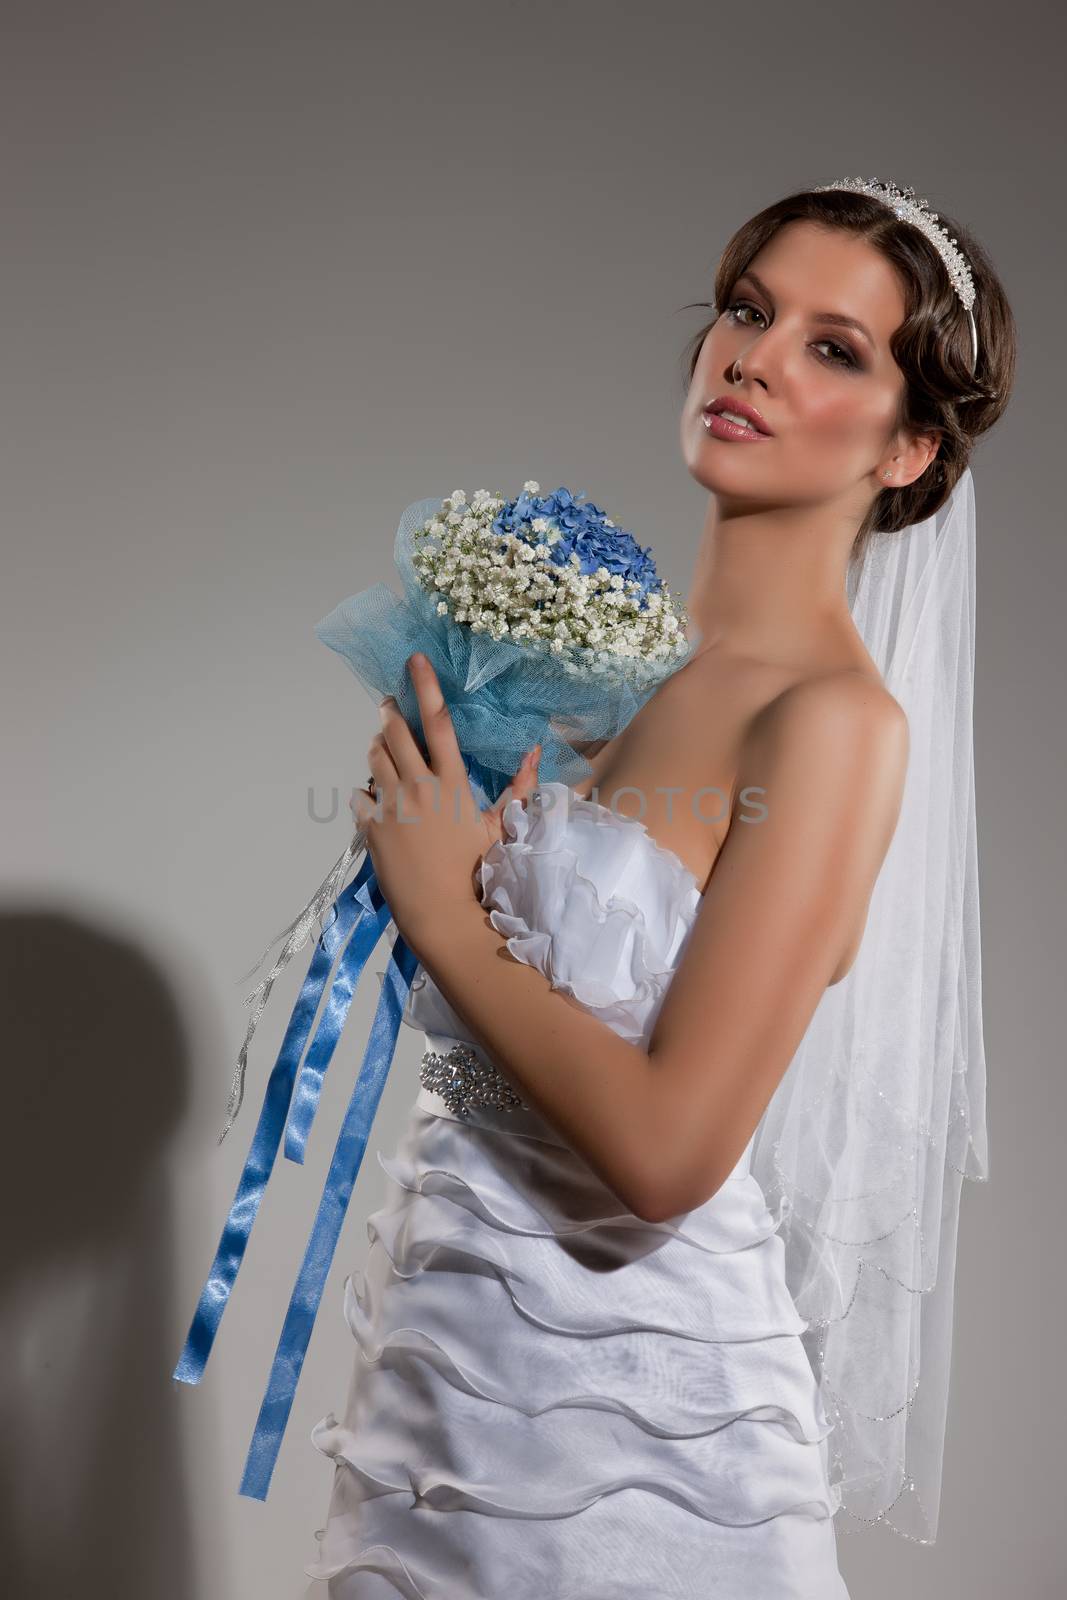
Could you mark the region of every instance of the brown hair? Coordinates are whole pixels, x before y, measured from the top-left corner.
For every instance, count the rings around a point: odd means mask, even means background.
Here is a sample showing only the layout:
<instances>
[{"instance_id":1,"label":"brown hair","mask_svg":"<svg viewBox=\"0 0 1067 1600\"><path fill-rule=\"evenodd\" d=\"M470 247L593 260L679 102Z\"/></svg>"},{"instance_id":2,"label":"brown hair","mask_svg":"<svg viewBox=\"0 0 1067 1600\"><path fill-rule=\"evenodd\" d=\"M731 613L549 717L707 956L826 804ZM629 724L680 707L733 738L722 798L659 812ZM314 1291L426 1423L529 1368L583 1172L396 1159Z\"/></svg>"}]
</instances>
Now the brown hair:
<instances>
[{"instance_id":1,"label":"brown hair","mask_svg":"<svg viewBox=\"0 0 1067 1600\"><path fill-rule=\"evenodd\" d=\"M903 285L906 309L904 321L894 334L890 349L906 380L895 427L908 432L936 431L941 436L938 452L914 484L881 490L875 497L853 544L853 560L861 553L873 531L898 531L933 514L944 503L967 467L974 444L1002 415L1013 388L1017 349L1016 325L1004 288L986 252L971 233L939 209L938 225L946 227L969 262L975 289L974 316L978 340L977 369L972 377L970 323L936 248L918 228L895 216L880 199L847 191L798 191L765 208L736 230L721 255L714 281L714 302L689 302L714 309L715 314L688 343L683 356L688 390L704 339L733 296L735 283L759 251L785 223L799 219L848 230L865 238L893 264Z\"/></svg>"}]
</instances>

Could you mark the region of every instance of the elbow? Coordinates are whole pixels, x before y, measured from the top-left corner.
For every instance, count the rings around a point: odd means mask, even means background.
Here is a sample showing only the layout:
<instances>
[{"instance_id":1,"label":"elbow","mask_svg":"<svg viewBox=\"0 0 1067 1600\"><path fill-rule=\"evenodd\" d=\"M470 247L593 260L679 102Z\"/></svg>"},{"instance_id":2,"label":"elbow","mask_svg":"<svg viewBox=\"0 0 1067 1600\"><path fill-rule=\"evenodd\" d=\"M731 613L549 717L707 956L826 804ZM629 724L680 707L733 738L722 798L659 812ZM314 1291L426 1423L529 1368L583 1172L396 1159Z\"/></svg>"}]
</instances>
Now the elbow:
<instances>
[{"instance_id":1,"label":"elbow","mask_svg":"<svg viewBox=\"0 0 1067 1600\"><path fill-rule=\"evenodd\" d=\"M642 1222L653 1224L663 1222L674 1213L666 1210L654 1197L650 1200L630 1198L626 1201L627 1209Z\"/></svg>"},{"instance_id":2,"label":"elbow","mask_svg":"<svg viewBox=\"0 0 1067 1600\"><path fill-rule=\"evenodd\" d=\"M662 1153L671 1149L670 1141L664 1141L648 1136L647 1129L639 1152L630 1151L630 1157L624 1164L620 1159L615 1162L616 1181L609 1184L630 1213L640 1221L651 1224L661 1223L679 1214L684 1208L680 1203L679 1185L675 1174L669 1170L671 1163ZM652 1170L648 1171L651 1158Z\"/></svg>"},{"instance_id":3,"label":"elbow","mask_svg":"<svg viewBox=\"0 0 1067 1600\"><path fill-rule=\"evenodd\" d=\"M715 1191L711 1192L698 1198L682 1198L676 1195L660 1193L653 1195L634 1212L641 1220L653 1224L663 1223L685 1215L707 1202Z\"/></svg>"},{"instance_id":4,"label":"elbow","mask_svg":"<svg viewBox=\"0 0 1067 1600\"><path fill-rule=\"evenodd\" d=\"M631 1205L630 1209L641 1221L651 1224L658 1224L686 1214L702 1202L689 1203L683 1202L661 1193L649 1196L638 1205Z\"/></svg>"},{"instance_id":5,"label":"elbow","mask_svg":"<svg viewBox=\"0 0 1067 1600\"><path fill-rule=\"evenodd\" d=\"M659 1224L684 1215L707 1203L717 1192L728 1173L718 1138L709 1152L707 1138L697 1138L692 1118L675 1115L659 1085L653 1083L648 1099L635 1094L626 1100L626 1115L608 1129L601 1126L601 1141L595 1157L589 1157L593 1166L629 1212L641 1222ZM613 1135L610 1150L604 1147L607 1132Z\"/></svg>"},{"instance_id":6,"label":"elbow","mask_svg":"<svg viewBox=\"0 0 1067 1600\"><path fill-rule=\"evenodd\" d=\"M678 1197L662 1196L653 1196L649 1203L645 1203L638 1209L634 1208L634 1214L647 1223L654 1224L662 1223L688 1214L711 1200L718 1191L717 1186L698 1196L690 1196L684 1199Z\"/></svg>"},{"instance_id":7,"label":"elbow","mask_svg":"<svg viewBox=\"0 0 1067 1600\"><path fill-rule=\"evenodd\" d=\"M628 1206L634 1215L646 1223L657 1224L685 1214L703 1201L690 1202L683 1199L677 1187L666 1182L661 1173L658 1180L645 1186L639 1194L628 1200Z\"/></svg>"},{"instance_id":8,"label":"elbow","mask_svg":"<svg viewBox=\"0 0 1067 1600\"><path fill-rule=\"evenodd\" d=\"M609 1184L628 1212L642 1222L657 1223L665 1221L679 1213L680 1208L675 1202L675 1196L661 1172L646 1180L642 1180L629 1171L625 1181L616 1181Z\"/></svg>"},{"instance_id":9,"label":"elbow","mask_svg":"<svg viewBox=\"0 0 1067 1600\"><path fill-rule=\"evenodd\" d=\"M646 1187L635 1182L632 1175L628 1174L625 1179L620 1178L617 1173L609 1176L602 1168L601 1176L610 1190L624 1207L628 1213L643 1222L652 1223L663 1221L673 1213L664 1209L666 1198L661 1189Z\"/></svg>"},{"instance_id":10,"label":"elbow","mask_svg":"<svg viewBox=\"0 0 1067 1600\"><path fill-rule=\"evenodd\" d=\"M656 1179L648 1184L640 1197L640 1203L630 1207L640 1220L653 1224L665 1222L687 1214L708 1203L719 1191L728 1174L722 1174L717 1167L711 1170L704 1169L695 1181L683 1182L680 1175L671 1178L661 1172Z\"/></svg>"},{"instance_id":11,"label":"elbow","mask_svg":"<svg viewBox=\"0 0 1067 1600\"><path fill-rule=\"evenodd\" d=\"M642 1148L644 1156L634 1214L647 1223L661 1223L689 1214L712 1201L735 1170L747 1144L738 1133L727 1134L720 1114L715 1132L711 1134L699 1118L673 1119L669 1125L649 1119ZM648 1159L653 1162L653 1171L648 1170Z\"/></svg>"}]
</instances>

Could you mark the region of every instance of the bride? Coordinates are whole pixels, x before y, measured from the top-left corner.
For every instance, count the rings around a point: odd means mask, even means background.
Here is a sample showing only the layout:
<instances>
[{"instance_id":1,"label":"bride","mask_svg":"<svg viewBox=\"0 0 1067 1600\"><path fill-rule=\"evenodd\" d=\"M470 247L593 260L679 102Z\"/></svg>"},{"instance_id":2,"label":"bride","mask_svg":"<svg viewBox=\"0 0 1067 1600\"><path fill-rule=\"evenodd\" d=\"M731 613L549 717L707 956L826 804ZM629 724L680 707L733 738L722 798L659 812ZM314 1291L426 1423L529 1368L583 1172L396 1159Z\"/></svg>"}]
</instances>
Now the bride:
<instances>
[{"instance_id":1,"label":"bride","mask_svg":"<svg viewBox=\"0 0 1067 1600\"><path fill-rule=\"evenodd\" d=\"M709 497L687 601L694 649L619 736L595 752L583 785L537 784L531 758L492 811L477 811L433 666L411 657L426 751L388 699L368 755L372 779L351 801L399 932L420 962L403 1019L426 1034L420 1091L397 1151L377 1157L392 1181L387 1203L369 1218L366 1267L346 1279L344 1309L357 1349L345 1407L315 1425L313 1443L337 1463L329 1512L308 1574L348 1600L650 1599L847 1600L834 1538L837 1511L930 1543L937 1531L960 1178L987 1177L971 740L974 542L970 449L1005 409L1014 374L1015 328L1002 286L979 244L895 187L854 178L789 196L750 219L729 242L716 271L713 320L692 341L680 426L683 461Z\"/></svg>"}]
</instances>

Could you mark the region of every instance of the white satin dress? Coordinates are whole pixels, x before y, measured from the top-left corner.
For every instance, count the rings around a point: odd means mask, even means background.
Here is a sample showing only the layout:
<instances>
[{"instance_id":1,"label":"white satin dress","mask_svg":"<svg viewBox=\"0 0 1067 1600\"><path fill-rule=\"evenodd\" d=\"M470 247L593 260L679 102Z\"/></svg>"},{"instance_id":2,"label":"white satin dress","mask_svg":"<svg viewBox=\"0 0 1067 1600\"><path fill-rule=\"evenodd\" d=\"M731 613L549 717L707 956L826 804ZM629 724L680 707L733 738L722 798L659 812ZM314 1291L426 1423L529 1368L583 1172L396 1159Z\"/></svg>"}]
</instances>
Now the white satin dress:
<instances>
[{"instance_id":1,"label":"white satin dress","mask_svg":"<svg viewBox=\"0 0 1067 1600\"><path fill-rule=\"evenodd\" d=\"M366 1264L344 1281L344 1313L357 1347L346 1403L314 1425L312 1443L336 1463L326 1526L317 1532L318 1558L303 1569L337 1600L827 1600L849 1600L838 1566L834 1516L839 1501L826 1476L829 1424L800 1335L804 1327L784 1280L784 1241L749 1166L751 1143L718 1193L695 1210L655 1224L635 1217L533 1108L472 1107L464 1118L423 1086L395 1154L376 1156L393 1183L386 1204L369 1216ZM674 853L656 844L643 824L549 781L532 797L505 807L503 838L480 863L482 898L510 950L632 1042L645 1043L700 906L698 881ZM470 1037L425 970L418 969L403 1018L439 1053Z\"/></svg>"}]
</instances>

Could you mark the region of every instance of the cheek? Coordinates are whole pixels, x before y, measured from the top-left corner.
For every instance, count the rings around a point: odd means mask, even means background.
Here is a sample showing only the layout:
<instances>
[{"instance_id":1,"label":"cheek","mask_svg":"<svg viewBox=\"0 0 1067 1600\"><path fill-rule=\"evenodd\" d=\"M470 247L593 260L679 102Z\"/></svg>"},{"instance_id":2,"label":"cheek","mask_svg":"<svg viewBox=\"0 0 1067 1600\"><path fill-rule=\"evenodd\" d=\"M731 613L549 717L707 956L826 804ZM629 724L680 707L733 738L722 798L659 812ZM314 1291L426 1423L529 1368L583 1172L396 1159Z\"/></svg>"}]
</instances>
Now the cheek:
<instances>
[{"instance_id":1,"label":"cheek","mask_svg":"<svg viewBox=\"0 0 1067 1600\"><path fill-rule=\"evenodd\" d=\"M692 385L704 392L714 382L721 378L731 359L728 349L731 341L724 327L720 321L706 334L695 364Z\"/></svg>"},{"instance_id":2,"label":"cheek","mask_svg":"<svg viewBox=\"0 0 1067 1600\"><path fill-rule=\"evenodd\" d=\"M830 439L845 441L870 434L872 423L866 408L851 394L836 389L814 397L807 410L805 421L809 430L817 435Z\"/></svg>"},{"instance_id":3,"label":"cheek","mask_svg":"<svg viewBox=\"0 0 1067 1600\"><path fill-rule=\"evenodd\" d=\"M866 453L881 449L892 425L892 414L881 402L873 403L871 395L846 390L837 385L822 392L810 393L804 411L802 424L795 437L807 449L822 453L861 450Z\"/></svg>"}]
</instances>

